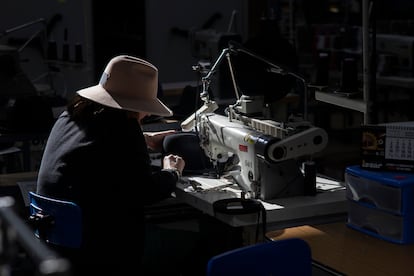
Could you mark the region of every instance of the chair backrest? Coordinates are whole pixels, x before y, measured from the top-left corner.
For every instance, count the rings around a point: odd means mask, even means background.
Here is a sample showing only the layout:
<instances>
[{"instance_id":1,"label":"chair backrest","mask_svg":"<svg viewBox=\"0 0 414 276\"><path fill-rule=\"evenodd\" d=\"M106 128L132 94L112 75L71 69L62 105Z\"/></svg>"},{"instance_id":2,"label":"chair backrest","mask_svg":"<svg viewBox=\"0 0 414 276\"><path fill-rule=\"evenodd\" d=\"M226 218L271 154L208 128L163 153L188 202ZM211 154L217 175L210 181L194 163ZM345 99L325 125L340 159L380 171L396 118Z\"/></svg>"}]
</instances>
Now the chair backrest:
<instances>
[{"instance_id":1,"label":"chair backrest","mask_svg":"<svg viewBox=\"0 0 414 276\"><path fill-rule=\"evenodd\" d=\"M304 240L295 238L290 239L264 242L235 249L215 256L210 259L207 266L207 272L206 276L237 275L239 276L248 275L262 276L275 275L287 276L292 275L308 276L312 275L312 265L311 250L309 245Z\"/></svg>"},{"instance_id":2,"label":"chair backrest","mask_svg":"<svg viewBox=\"0 0 414 276\"><path fill-rule=\"evenodd\" d=\"M68 201L51 198L37 194L33 192L29 192L30 208L30 216L29 220L35 231L35 235L46 242L55 245L70 248L78 248L81 246L82 238L82 213L80 207L75 203Z\"/></svg>"}]
</instances>

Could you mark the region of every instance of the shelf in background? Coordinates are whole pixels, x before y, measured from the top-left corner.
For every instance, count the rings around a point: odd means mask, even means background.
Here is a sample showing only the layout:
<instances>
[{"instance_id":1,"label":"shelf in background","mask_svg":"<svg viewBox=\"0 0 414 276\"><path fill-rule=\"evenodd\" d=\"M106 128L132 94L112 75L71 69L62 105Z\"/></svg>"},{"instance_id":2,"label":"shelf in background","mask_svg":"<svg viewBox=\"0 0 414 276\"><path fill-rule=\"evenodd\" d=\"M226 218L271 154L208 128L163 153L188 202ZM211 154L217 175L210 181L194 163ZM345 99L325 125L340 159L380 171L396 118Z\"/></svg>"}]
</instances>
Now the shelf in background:
<instances>
[{"instance_id":1,"label":"shelf in background","mask_svg":"<svg viewBox=\"0 0 414 276\"><path fill-rule=\"evenodd\" d=\"M384 85L400 87L405 88L414 88L414 79L413 77L393 76L378 76L377 75L376 80L377 85Z\"/></svg>"},{"instance_id":2,"label":"shelf in background","mask_svg":"<svg viewBox=\"0 0 414 276\"><path fill-rule=\"evenodd\" d=\"M361 112L365 114L366 112L367 114L367 103L362 100L363 99L352 99L341 95L337 95L331 92L327 92L315 91L315 99L319 101L331 104L345 108Z\"/></svg>"}]
</instances>

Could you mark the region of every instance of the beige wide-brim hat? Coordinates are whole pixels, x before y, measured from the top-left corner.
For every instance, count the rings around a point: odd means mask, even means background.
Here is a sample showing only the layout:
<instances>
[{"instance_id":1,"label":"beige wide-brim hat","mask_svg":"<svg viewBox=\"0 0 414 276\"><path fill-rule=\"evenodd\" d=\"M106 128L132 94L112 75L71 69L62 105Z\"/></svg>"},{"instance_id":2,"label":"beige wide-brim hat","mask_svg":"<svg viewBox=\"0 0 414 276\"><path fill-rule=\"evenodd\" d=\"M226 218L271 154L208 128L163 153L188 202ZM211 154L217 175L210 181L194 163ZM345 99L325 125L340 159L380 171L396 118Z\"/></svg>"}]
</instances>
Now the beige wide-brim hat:
<instances>
[{"instance_id":1,"label":"beige wide-brim hat","mask_svg":"<svg viewBox=\"0 0 414 276\"><path fill-rule=\"evenodd\" d=\"M105 69L98 85L93 86L77 91L77 94L90 100L109 107L137 112L145 112L152 115L165 116L169 116L173 115L172 111L163 103L157 98L158 84L158 69L150 63L144 60L135 57L124 55L120 55L110 60Z\"/></svg>"}]
</instances>

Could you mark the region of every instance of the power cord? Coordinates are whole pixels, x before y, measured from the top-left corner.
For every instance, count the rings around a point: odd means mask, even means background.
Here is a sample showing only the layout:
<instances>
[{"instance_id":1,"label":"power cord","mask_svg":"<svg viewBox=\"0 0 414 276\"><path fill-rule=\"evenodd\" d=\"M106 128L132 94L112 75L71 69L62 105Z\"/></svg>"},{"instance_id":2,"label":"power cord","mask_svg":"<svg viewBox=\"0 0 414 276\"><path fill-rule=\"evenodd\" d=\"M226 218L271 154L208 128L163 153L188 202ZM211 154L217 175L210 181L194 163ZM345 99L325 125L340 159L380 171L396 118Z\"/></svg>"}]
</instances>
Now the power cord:
<instances>
[{"instance_id":1,"label":"power cord","mask_svg":"<svg viewBox=\"0 0 414 276\"><path fill-rule=\"evenodd\" d=\"M230 215L258 214L256 229L256 242L260 241L259 240L259 234L260 216L262 220L262 232L263 238L265 238L266 232L266 211L263 205L260 201L254 199L238 198L227 198L225 199L218 200L213 203L213 208L215 216L218 213Z\"/></svg>"}]
</instances>

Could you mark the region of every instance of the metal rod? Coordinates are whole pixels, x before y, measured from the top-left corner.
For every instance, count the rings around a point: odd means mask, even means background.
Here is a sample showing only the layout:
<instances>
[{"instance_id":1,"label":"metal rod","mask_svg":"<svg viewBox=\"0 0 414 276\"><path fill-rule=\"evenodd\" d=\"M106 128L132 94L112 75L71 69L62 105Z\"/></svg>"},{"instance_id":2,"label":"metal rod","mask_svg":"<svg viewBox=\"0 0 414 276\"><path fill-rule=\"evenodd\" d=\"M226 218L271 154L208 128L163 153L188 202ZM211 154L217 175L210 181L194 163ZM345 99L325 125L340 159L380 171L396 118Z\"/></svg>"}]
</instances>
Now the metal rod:
<instances>
[{"instance_id":1,"label":"metal rod","mask_svg":"<svg viewBox=\"0 0 414 276\"><path fill-rule=\"evenodd\" d=\"M228 48L224 48L221 53L209 71L203 78L202 76L202 83L203 89L201 95L201 97L205 103L209 101L209 96L208 98L209 92L208 94L209 87L211 80L212 77L215 73L219 64L220 64L224 57L229 51L229 49Z\"/></svg>"},{"instance_id":2,"label":"metal rod","mask_svg":"<svg viewBox=\"0 0 414 276\"><path fill-rule=\"evenodd\" d=\"M363 101L365 102L366 108L364 115L364 124L370 123L370 113L369 111L370 107L370 99L369 95L370 91L370 66L369 43L369 6L370 0L362 0L362 33L363 55Z\"/></svg>"},{"instance_id":3,"label":"metal rod","mask_svg":"<svg viewBox=\"0 0 414 276\"><path fill-rule=\"evenodd\" d=\"M236 81L235 77L231 60L230 55L228 52L226 55L230 72L233 86L236 96L237 100L241 99L240 98L240 97Z\"/></svg>"},{"instance_id":4,"label":"metal rod","mask_svg":"<svg viewBox=\"0 0 414 276\"><path fill-rule=\"evenodd\" d=\"M45 19L43 18L39 18L39 19L29 22L23 24L6 30L1 33L0 32L0 37L7 35L11 33L27 27L29 27L35 24L40 23L40 22L45 23Z\"/></svg>"}]
</instances>

